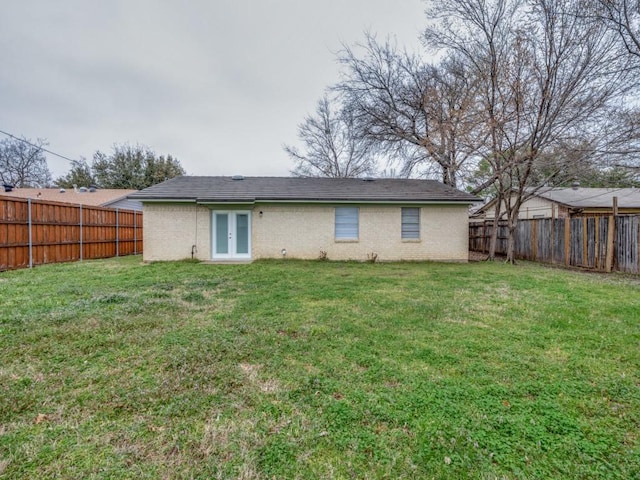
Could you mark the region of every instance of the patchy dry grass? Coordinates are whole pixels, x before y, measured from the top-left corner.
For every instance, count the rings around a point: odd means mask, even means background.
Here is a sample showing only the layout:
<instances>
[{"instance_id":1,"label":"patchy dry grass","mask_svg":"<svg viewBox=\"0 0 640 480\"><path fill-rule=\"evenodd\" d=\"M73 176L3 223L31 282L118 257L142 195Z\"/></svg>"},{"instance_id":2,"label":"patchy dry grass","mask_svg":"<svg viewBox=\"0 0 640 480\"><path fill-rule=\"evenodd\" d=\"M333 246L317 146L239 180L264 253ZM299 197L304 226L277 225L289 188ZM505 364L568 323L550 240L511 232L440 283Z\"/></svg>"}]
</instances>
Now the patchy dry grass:
<instances>
[{"instance_id":1,"label":"patchy dry grass","mask_svg":"<svg viewBox=\"0 0 640 480\"><path fill-rule=\"evenodd\" d=\"M0 274L0 354L0 478L563 478L640 478L640 282L630 277L589 275L525 265L514 268L499 264L365 264L318 262L259 262L249 265L202 265L189 262L145 264L132 257L54 266Z\"/></svg>"}]
</instances>

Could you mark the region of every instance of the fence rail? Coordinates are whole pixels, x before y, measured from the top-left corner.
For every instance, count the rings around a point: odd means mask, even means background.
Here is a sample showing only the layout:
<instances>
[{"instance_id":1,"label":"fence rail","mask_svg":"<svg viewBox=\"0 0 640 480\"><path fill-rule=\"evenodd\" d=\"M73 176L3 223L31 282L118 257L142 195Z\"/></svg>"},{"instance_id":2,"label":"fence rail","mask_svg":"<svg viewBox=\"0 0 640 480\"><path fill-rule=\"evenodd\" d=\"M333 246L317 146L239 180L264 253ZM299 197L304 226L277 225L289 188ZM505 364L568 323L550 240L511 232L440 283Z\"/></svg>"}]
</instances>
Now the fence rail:
<instances>
[{"instance_id":1,"label":"fence rail","mask_svg":"<svg viewBox=\"0 0 640 480\"><path fill-rule=\"evenodd\" d=\"M519 220L515 234L515 258L547 263L560 264L569 267L576 267L605 272L616 271L640 274L640 216L615 216L614 215L572 218ZM488 253L491 235L494 227L492 221L470 224L470 251ZM505 223L499 223L496 254L506 254L507 248L508 229Z\"/></svg>"},{"instance_id":2,"label":"fence rail","mask_svg":"<svg viewBox=\"0 0 640 480\"><path fill-rule=\"evenodd\" d=\"M120 256L142 253L143 247L142 225L143 213L136 211L77 205L9 197L1 197L0 202L0 271L30 267L43 264Z\"/></svg>"}]
</instances>

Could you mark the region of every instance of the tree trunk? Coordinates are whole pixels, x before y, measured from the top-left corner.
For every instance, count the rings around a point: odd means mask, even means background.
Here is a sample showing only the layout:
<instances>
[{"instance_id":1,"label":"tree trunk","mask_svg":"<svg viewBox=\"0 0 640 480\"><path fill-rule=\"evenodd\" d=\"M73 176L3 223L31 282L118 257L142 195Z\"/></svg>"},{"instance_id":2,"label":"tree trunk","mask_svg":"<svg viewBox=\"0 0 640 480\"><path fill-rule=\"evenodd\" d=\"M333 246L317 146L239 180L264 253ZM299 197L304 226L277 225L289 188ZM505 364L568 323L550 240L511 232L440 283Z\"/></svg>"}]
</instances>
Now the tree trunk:
<instances>
[{"instance_id":1,"label":"tree trunk","mask_svg":"<svg viewBox=\"0 0 640 480\"><path fill-rule=\"evenodd\" d=\"M443 183L457 189L457 179L456 170L452 167L448 165L442 165L441 163Z\"/></svg>"},{"instance_id":2,"label":"tree trunk","mask_svg":"<svg viewBox=\"0 0 640 480\"><path fill-rule=\"evenodd\" d=\"M506 262L512 264L512 265L516 263L515 252L515 234L517 223L517 217L515 218L508 214L508 228L507 251L507 255Z\"/></svg>"},{"instance_id":3,"label":"tree trunk","mask_svg":"<svg viewBox=\"0 0 640 480\"><path fill-rule=\"evenodd\" d=\"M502 198L499 194L496 201L496 206L494 210L494 218L493 227L491 231L488 260L494 261L496 252L498 236L500 213L502 202Z\"/></svg>"}]
</instances>

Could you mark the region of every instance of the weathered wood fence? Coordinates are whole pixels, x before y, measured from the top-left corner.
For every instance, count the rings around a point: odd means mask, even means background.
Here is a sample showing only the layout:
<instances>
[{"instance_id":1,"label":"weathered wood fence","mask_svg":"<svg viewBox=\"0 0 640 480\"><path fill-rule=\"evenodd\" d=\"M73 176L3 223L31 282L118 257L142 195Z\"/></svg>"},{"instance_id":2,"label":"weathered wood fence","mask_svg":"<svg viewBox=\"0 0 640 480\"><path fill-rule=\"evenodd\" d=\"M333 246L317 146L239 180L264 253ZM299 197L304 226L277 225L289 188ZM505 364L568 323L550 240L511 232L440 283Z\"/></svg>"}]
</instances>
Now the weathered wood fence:
<instances>
[{"instance_id":1,"label":"weathered wood fence","mask_svg":"<svg viewBox=\"0 0 640 480\"><path fill-rule=\"evenodd\" d=\"M30 267L43 264L120 256L143 253L142 212L61 203L9 197L0 197L0 271Z\"/></svg>"},{"instance_id":2,"label":"weathered wood fence","mask_svg":"<svg viewBox=\"0 0 640 480\"><path fill-rule=\"evenodd\" d=\"M571 218L518 220L515 237L515 252L516 258L546 263L559 264L569 267L576 267L605 272L616 271L640 274L640 216L610 216L581 217ZM487 253L489 249L491 234L494 227L492 221L470 224L470 251ZM505 223L499 223L496 254L506 254L507 248L508 229Z\"/></svg>"}]
</instances>

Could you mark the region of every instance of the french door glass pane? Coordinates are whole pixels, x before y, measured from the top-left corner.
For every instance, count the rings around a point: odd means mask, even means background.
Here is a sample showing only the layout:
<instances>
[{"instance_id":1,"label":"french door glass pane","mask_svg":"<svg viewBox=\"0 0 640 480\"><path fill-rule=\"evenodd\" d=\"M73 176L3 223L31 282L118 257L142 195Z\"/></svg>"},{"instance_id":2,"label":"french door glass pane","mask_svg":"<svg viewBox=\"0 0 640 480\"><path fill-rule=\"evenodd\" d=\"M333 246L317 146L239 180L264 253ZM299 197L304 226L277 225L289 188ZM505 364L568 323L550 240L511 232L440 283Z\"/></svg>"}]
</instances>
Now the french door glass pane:
<instances>
[{"instance_id":1,"label":"french door glass pane","mask_svg":"<svg viewBox=\"0 0 640 480\"><path fill-rule=\"evenodd\" d=\"M249 233L248 214L236 214L236 254L249 254Z\"/></svg>"},{"instance_id":2,"label":"french door glass pane","mask_svg":"<svg viewBox=\"0 0 640 480\"><path fill-rule=\"evenodd\" d=\"M229 221L228 214L216 214L216 254L229 254L229 247L228 234L229 236L228 221Z\"/></svg>"}]
</instances>

